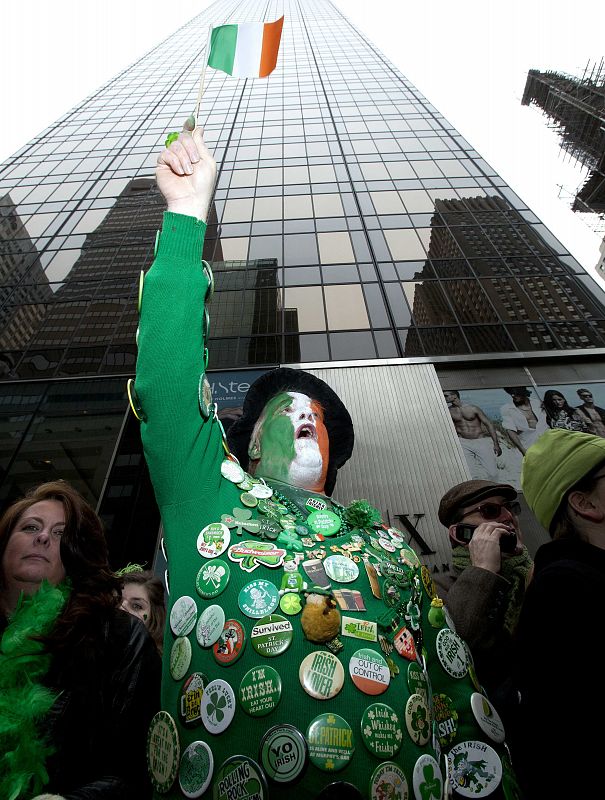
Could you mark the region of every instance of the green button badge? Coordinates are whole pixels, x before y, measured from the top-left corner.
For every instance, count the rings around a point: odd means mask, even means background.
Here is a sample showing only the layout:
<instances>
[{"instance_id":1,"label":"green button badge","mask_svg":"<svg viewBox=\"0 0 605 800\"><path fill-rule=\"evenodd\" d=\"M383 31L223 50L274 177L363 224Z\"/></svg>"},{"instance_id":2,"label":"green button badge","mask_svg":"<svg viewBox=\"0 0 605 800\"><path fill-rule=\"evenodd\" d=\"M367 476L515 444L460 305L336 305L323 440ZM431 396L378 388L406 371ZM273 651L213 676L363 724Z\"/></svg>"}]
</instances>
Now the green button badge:
<instances>
[{"instance_id":1,"label":"green button badge","mask_svg":"<svg viewBox=\"0 0 605 800\"><path fill-rule=\"evenodd\" d=\"M254 717L265 716L273 711L281 699L282 683L279 673L272 667L268 665L260 665L249 670L244 676L240 684L239 697L240 703L245 712Z\"/></svg>"},{"instance_id":2,"label":"green button badge","mask_svg":"<svg viewBox=\"0 0 605 800\"><path fill-rule=\"evenodd\" d=\"M228 585L230 577L230 568L229 564L221 559L215 559L208 563L203 565L199 571L196 580L196 591L202 598L211 599L222 593Z\"/></svg>"},{"instance_id":3,"label":"green button badge","mask_svg":"<svg viewBox=\"0 0 605 800\"><path fill-rule=\"evenodd\" d=\"M388 705L381 703L374 703L366 708L363 714L361 722L361 732L364 743L370 752L380 758L392 758L400 749L403 738L400 721L396 712Z\"/></svg>"},{"instance_id":4,"label":"green button badge","mask_svg":"<svg viewBox=\"0 0 605 800\"><path fill-rule=\"evenodd\" d=\"M293 627L291 622L281 615L272 614L262 618L252 629L251 634L252 646L256 652L266 657L272 657L280 655L288 649L293 639Z\"/></svg>"},{"instance_id":5,"label":"green button badge","mask_svg":"<svg viewBox=\"0 0 605 800\"><path fill-rule=\"evenodd\" d=\"M337 772L343 769L350 761L354 752L353 732L348 722L339 715L331 713L325 713L316 717L310 724L307 730L306 735L311 762L318 768L326 772Z\"/></svg>"},{"instance_id":6,"label":"green button badge","mask_svg":"<svg viewBox=\"0 0 605 800\"><path fill-rule=\"evenodd\" d=\"M276 586L267 580L259 579L249 583L241 589L238 598L238 604L241 611L249 617L259 619L272 613L277 607L279 603L279 593Z\"/></svg>"}]
</instances>

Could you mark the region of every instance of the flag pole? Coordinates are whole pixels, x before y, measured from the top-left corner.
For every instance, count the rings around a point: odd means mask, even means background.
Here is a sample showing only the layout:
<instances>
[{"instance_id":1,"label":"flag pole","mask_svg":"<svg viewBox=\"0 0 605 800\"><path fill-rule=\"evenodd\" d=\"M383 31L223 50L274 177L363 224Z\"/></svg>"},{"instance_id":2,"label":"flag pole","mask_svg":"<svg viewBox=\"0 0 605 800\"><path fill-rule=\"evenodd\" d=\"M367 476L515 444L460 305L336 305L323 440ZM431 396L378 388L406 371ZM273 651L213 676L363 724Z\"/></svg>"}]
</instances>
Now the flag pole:
<instances>
[{"instance_id":1,"label":"flag pole","mask_svg":"<svg viewBox=\"0 0 605 800\"><path fill-rule=\"evenodd\" d=\"M204 61L198 93L195 111L195 127L197 127L199 114L204 88L205 74L209 56L209 48L213 26L209 25L207 40L204 55Z\"/></svg>"}]
</instances>

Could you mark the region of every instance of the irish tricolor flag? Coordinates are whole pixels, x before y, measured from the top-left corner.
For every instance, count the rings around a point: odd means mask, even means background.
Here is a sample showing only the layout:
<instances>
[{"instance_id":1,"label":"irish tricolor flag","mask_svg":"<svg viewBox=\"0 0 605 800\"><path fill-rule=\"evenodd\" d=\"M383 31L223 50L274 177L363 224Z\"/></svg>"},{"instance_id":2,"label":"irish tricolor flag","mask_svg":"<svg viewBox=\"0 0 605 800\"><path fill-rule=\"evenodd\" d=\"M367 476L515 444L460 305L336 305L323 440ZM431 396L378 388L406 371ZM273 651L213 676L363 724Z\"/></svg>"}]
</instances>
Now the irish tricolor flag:
<instances>
[{"instance_id":1,"label":"irish tricolor flag","mask_svg":"<svg viewBox=\"0 0 605 800\"><path fill-rule=\"evenodd\" d=\"M212 29L208 62L208 66L233 76L243 78L266 77L275 69L278 55L284 16L274 22L266 23L248 23L223 25Z\"/></svg>"}]
</instances>

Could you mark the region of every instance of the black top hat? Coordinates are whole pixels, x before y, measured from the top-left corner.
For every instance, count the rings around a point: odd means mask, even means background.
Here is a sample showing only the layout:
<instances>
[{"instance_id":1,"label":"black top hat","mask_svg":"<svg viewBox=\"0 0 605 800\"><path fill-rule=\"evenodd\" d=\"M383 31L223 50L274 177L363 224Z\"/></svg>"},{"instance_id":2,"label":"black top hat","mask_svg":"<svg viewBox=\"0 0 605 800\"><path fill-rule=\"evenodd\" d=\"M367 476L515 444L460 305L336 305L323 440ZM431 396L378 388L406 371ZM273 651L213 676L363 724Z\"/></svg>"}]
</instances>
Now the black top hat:
<instances>
[{"instance_id":1,"label":"black top hat","mask_svg":"<svg viewBox=\"0 0 605 800\"><path fill-rule=\"evenodd\" d=\"M351 456L354 443L354 432L352 420L346 408L338 396L324 381L305 371L287 368L279 368L268 371L252 384L245 397L242 416L232 424L227 433L229 447L244 469L248 468L249 461L248 448L253 429L267 402L278 393L292 391L304 394L320 403L324 412L324 422L329 438L329 461L325 486L326 495L331 495L335 484L337 471Z\"/></svg>"}]
</instances>

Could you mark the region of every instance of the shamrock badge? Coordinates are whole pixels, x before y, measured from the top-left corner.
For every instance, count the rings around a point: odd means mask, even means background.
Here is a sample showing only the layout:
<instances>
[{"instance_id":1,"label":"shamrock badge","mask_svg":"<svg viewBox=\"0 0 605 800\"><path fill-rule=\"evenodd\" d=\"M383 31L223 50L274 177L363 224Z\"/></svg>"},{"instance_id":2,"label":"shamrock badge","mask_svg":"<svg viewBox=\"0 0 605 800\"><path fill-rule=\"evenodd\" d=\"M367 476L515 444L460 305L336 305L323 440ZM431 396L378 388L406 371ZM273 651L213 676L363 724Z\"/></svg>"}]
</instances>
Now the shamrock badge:
<instances>
[{"instance_id":1,"label":"shamrock badge","mask_svg":"<svg viewBox=\"0 0 605 800\"><path fill-rule=\"evenodd\" d=\"M252 518L252 510L237 507L233 509L233 514L223 514L221 517L221 522L231 529L235 529L238 536L242 536L244 530L253 534L257 534L260 530L260 524L258 520Z\"/></svg>"}]
</instances>

